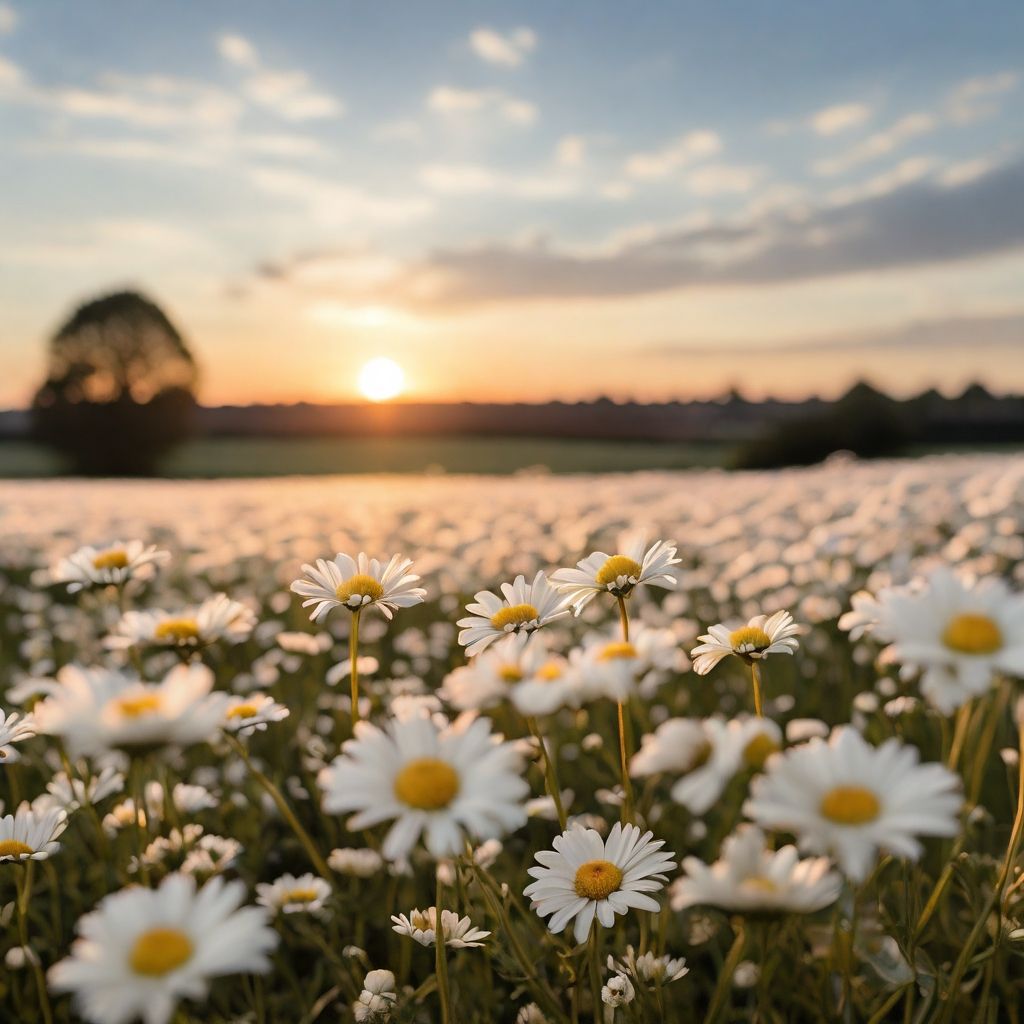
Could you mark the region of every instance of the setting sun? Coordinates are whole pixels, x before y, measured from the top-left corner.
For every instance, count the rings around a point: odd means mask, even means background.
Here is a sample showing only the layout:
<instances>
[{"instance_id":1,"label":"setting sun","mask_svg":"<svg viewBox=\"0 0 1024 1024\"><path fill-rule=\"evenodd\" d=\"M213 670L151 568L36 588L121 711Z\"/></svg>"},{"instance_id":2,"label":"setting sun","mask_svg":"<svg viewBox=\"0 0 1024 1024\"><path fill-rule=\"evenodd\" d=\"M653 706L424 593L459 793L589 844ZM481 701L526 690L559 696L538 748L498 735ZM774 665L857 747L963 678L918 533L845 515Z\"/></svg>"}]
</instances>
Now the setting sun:
<instances>
[{"instance_id":1,"label":"setting sun","mask_svg":"<svg viewBox=\"0 0 1024 1024\"><path fill-rule=\"evenodd\" d=\"M358 382L360 391L368 400L376 402L385 401L395 397L402 392L405 378L402 368L390 358L378 357L365 364L360 373Z\"/></svg>"}]
</instances>

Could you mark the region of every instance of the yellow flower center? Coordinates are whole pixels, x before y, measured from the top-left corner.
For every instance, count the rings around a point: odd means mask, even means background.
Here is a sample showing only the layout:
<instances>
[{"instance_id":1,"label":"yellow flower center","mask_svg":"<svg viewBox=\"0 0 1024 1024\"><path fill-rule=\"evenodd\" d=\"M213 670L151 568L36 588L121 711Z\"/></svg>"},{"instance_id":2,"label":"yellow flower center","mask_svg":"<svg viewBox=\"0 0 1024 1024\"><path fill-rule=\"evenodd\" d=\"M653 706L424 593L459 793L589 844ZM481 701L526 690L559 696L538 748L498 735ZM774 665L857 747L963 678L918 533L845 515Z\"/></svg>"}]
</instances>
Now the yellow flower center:
<instances>
[{"instance_id":1,"label":"yellow flower center","mask_svg":"<svg viewBox=\"0 0 1024 1024\"><path fill-rule=\"evenodd\" d=\"M882 808L875 793L863 787L857 786L838 786L827 792L822 798L819 809L823 816L836 824L845 825L862 825L877 819Z\"/></svg>"},{"instance_id":2,"label":"yellow flower center","mask_svg":"<svg viewBox=\"0 0 1024 1024\"><path fill-rule=\"evenodd\" d=\"M562 677L563 673L563 667L558 661L549 661L542 666L535 675L537 679L544 682L551 682L556 681Z\"/></svg>"},{"instance_id":3,"label":"yellow flower center","mask_svg":"<svg viewBox=\"0 0 1024 1024\"><path fill-rule=\"evenodd\" d=\"M975 655L991 654L1003 647L1003 638L999 626L988 616L971 613L964 613L954 617L948 624L942 635L942 640L946 647L960 653Z\"/></svg>"},{"instance_id":4,"label":"yellow flower center","mask_svg":"<svg viewBox=\"0 0 1024 1024\"><path fill-rule=\"evenodd\" d=\"M339 601L346 604L354 595L363 598L369 597L371 601L379 601L384 595L384 589L381 583L369 574L357 573L347 580L338 585L336 589L336 595Z\"/></svg>"},{"instance_id":5,"label":"yellow flower center","mask_svg":"<svg viewBox=\"0 0 1024 1024\"><path fill-rule=\"evenodd\" d=\"M634 659L637 657L637 652L634 646L628 641L620 641L606 644L602 649L599 655L599 660Z\"/></svg>"},{"instance_id":6,"label":"yellow flower center","mask_svg":"<svg viewBox=\"0 0 1024 1024\"><path fill-rule=\"evenodd\" d=\"M190 618L175 618L162 621L154 628L154 637L158 640L182 643L197 639L199 635L199 627L197 622Z\"/></svg>"},{"instance_id":7,"label":"yellow flower center","mask_svg":"<svg viewBox=\"0 0 1024 1024\"><path fill-rule=\"evenodd\" d=\"M779 744L767 734L761 733L751 739L744 748L743 755L744 762L749 768L757 770L762 768L767 758L773 753L777 752L780 748Z\"/></svg>"},{"instance_id":8,"label":"yellow flower center","mask_svg":"<svg viewBox=\"0 0 1024 1024\"><path fill-rule=\"evenodd\" d=\"M29 855L35 852L33 848L22 842L11 839L9 840L0 841L0 856L4 856L19 857L25 855Z\"/></svg>"},{"instance_id":9,"label":"yellow flower center","mask_svg":"<svg viewBox=\"0 0 1024 1024\"><path fill-rule=\"evenodd\" d=\"M642 566L631 558L620 554L616 554L607 559L596 575L596 582L602 586L607 586L614 583L621 577L637 579L642 571Z\"/></svg>"},{"instance_id":10,"label":"yellow flower center","mask_svg":"<svg viewBox=\"0 0 1024 1024\"><path fill-rule=\"evenodd\" d=\"M230 708L227 712L226 717L230 719L235 718L246 718L254 716L259 713L259 709L255 704L249 703L242 703Z\"/></svg>"},{"instance_id":11,"label":"yellow flower center","mask_svg":"<svg viewBox=\"0 0 1024 1024\"><path fill-rule=\"evenodd\" d=\"M144 693L136 696L118 698L113 703L123 717L131 719L139 718L159 711L161 707L161 697L155 693Z\"/></svg>"},{"instance_id":12,"label":"yellow flower center","mask_svg":"<svg viewBox=\"0 0 1024 1024\"><path fill-rule=\"evenodd\" d=\"M438 810L449 805L460 790L460 779L450 764L437 758L425 757L409 761L398 774L394 783L394 792L397 798L406 805L423 810Z\"/></svg>"},{"instance_id":13,"label":"yellow flower center","mask_svg":"<svg viewBox=\"0 0 1024 1024\"><path fill-rule=\"evenodd\" d=\"M183 965L192 957L194 949L191 939L181 929L158 927L142 933L135 942L130 954L129 963L134 973L150 977L161 977Z\"/></svg>"},{"instance_id":14,"label":"yellow flower center","mask_svg":"<svg viewBox=\"0 0 1024 1024\"><path fill-rule=\"evenodd\" d=\"M730 635L730 644L734 650L752 649L756 651L764 650L771 645L771 639L764 630L758 627L746 626L735 630Z\"/></svg>"},{"instance_id":15,"label":"yellow flower center","mask_svg":"<svg viewBox=\"0 0 1024 1024\"><path fill-rule=\"evenodd\" d=\"M504 630L511 626L513 630L538 618L538 611L533 605L527 603L503 607L491 617L490 623L495 629Z\"/></svg>"},{"instance_id":16,"label":"yellow flower center","mask_svg":"<svg viewBox=\"0 0 1024 1024\"><path fill-rule=\"evenodd\" d=\"M523 677L523 673L517 665L513 664L504 664L499 668L498 673L499 677L506 683L514 683L522 681Z\"/></svg>"},{"instance_id":17,"label":"yellow flower center","mask_svg":"<svg viewBox=\"0 0 1024 1024\"><path fill-rule=\"evenodd\" d=\"M577 870L574 881L574 888L578 897L591 900L602 900L619 888L623 878L623 872L613 863L606 860L594 860L583 863Z\"/></svg>"},{"instance_id":18,"label":"yellow flower center","mask_svg":"<svg viewBox=\"0 0 1024 1024\"><path fill-rule=\"evenodd\" d=\"M320 896L316 889L308 887L306 888L295 888L288 891L285 895L286 902L293 903L310 903L315 901Z\"/></svg>"},{"instance_id":19,"label":"yellow flower center","mask_svg":"<svg viewBox=\"0 0 1024 1024\"><path fill-rule=\"evenodd\" d=\"M763 876L749 876L740 883L740 888L762 894L772 894L778 892L778 886L775 882L768 878Z\"/></svg>"},{"instance_id":20,"label":"yellow flower center","mask_svg":"<svg viewBox=\"0 0 1024 1024\"><path fill-rule=\"evenodd\" d=\"M125 568L129 565L127 554L123 549L111 549L101 552L94 556L92 563L94 568L100 571L110 569Z\"/></svg>"}]
</instances>

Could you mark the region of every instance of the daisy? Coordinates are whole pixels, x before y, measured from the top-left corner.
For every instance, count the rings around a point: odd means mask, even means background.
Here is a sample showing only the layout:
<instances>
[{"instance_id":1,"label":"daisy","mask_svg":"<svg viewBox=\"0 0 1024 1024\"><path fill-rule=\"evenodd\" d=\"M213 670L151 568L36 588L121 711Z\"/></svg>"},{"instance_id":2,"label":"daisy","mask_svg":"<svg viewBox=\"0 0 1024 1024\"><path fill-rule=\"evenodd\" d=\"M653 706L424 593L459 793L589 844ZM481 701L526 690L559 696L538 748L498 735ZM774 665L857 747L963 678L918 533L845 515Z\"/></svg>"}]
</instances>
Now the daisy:
<instances>
[{"instance_id":1,"label":"daisy","mask_svg":"<svg viewBox=\"0 0 1024 1024\"><path fill-rule=\"evenodd\" d=\"M426 594L426 590L414 586L420 577L407 572L413 562L396 554L385 564L360 552L356 560L341 552L331 561L318 559L315 565L304 564L302 570L305 576L291 583L291 590L304 598L303 607L314 606L309 618L317 623L336 607L344 607L352 613L377 607L389 621L398 608L407 608L422 602Z\"/></svg>"},{"instance_id":2,"label":"daisy","mask_svg":"<svg viewBox=\"0 0 1024 1024\"><path fill-rule=\"evenodd\" d=\"M62 737L73 756L102 754L112 750L137 752L169 745L188 745L210 740L223 721L223 710L228 695L211 692L215 678L210 669L199 663L173 667L161 683L145 683L114 671L66 666L58 675L60 686L34 709L37 730L42 734Z\"/></svg>"},{"instance_id":3,"label":"daisy","mask_svg":"<svg viewBox=\"0 0 1024 1024\"><path fill-rule=\"evenodd\" d=\"M693 670L699 675L706 675L722 660L730 655L736 655L748 664L765 659L770 654L793 654L798 646L797 637L802 630L787 611L779 611L770 616L758 615L750 619L746 625L733 629L723 624L711 626L707 634L698 637L699 645L692 650Z\"/></svg>"},{"instance_id":4,"label":"daisy","mask_svg":"<svg viewBox=\"0 0 1024 1024\"><path fill-rule=\"evenodd\" d=\"M524 891L541 917L552 915L548 925L552 933L560 933L575 917L574 934L577 945L586 941L595 916L601 927L611 928L616 914L625 914L631 908L655 912L660 910L658 902L647 894L662 889L667 879L665 873L675 868L673 854L662 852L663 840L654 840L651 832L642 833L637 826L615 823L605 841L595 829L571 828L553 840L554 851L540 851L535 857L541 866L530 868L528 873L535 879Z\"/></svg>"},{"instance_id":5,"label":"daisy","mask_svg":"<svg viewBox=\"0 0 1024 1024\"><path fill-rule=\"evenodd\" d=\"M13 764L20 760L20 754L13 745L19 742L32 737L36 734L35 722L31 714L23 716L17 713L6 714L0 709L0 763Z\"/></svg>"},{"instance_id":6,"label":"daisy","mask_svg":"<svg viewBox=\"0 0 1024 1024\"><path fill-rule=\"evenodd\" d=\"M407 917L403 914L391 917L393 924L393 931L411 938L422 946L433 946L436 942L437 907L431 907L423 911L414 908ZM469 948L483 946L483 940L490 936L491 932L474 928L469 917L460 917L453 911L443 910L441 917L445 948Z\"/></svg>"},{"instance_id":7,"label":"daisy","mask_svg":"<svg viewBox=\"0 0 1024 1024\"><path fill-rule=\"evenodd\" d=\"M51 571L51 582L67 584L68 593L75 593L91 586L122 585L131 579L147 579L152 576L157 566L164 564L170 560L170 553L138 540L128 542L116 541L106 547L99 548L84 546L66 558L60 560Z\"/></svg>"},{"instance_id":8,"label":"daisy","mask_svg":"<svg viewBox=\"0 0 1024 1024\"><path fill-rule=\"evenodd\" d=\"M527 718L552 714L562 708L579 706L579 684L575 673L565 658L555 655L547 655L542 662L534 667L530 674L512 687L511 700L518 711ZM530 646L536 650L544 650L535 640Z\"/></svg>"},{"instance_id":9,"label":"daisy","mask_svg":"<svg viewBox=\"0 0 1024 1024\"><path fill-rule=\"evenodd\" d=\"M256 903L275 913L308 913L317 914L323 911L325 904L331 893L331 887L325 880L311 873L307 873L299 877L289 874L282 875L272 883L260 883L256 885Z\"/></svg>"},{"instance_id":10,"label":"daisy","mask_svg":"<svg viewBox=\"0 0 1024 1024\"><path fill-rule=\"evenodd\" d=\"M868 744L852 726L834 729L828 742L818 738L768 759L765 774L754 779L743 813L765 828L794 832L802 849L834 857L846 876L861 882L868 874L880 849L899 857L916 860L923 850L915 835L952 837L958 832L958 817L962 802L959 777L939 763L920 764L918 750L893 738L876 748Z\"/></svg>"},{"instance_id":11,"label":"daisy","mask_svg":"<svg viewBox=\"0 0 1024 1024\"><path fill-rule=\"evenodd\" d=\"M547 660L547 651L540 645L523 646L517 637L510 636L501 640L473 659L468 665L457 667L444 680L439 696L458 710L480 710L499 704L511 695L513 688L535 674Z\"/></svg>"},{"instance_id":12,"label":"daisy","mask_svg":"<svg viewBox=\"0 0 1024 1024\"><path fill-rule=\"evenodd\" d=\"M464 848L466 834L479 839L497 838L524 825L527 816L522 803L529 790L517 748L492 736L487 718L440 725L429 717L391 720L384 729L360 722L354 737L343 744L343 753L319 773L319 785L324 792L323 807L329 813L357 812L347 823L349 830L363 830L384 821L394 821L381 850L387 860L404 860L422 835L433 857L457 856Z\"/></svg>"},{"instance_id":13,"label":"daisy","mask_svg":"<svg viewBox=\"0 0 1024 1024\"><path fill-rule=\"evenodd\" d=\"M379 853L371 848L337 848L332 850L328 858L328 866L336 873L358 878L367 878L374 877L383 869L385 862Z\"/></svg>"},{"instance_id":14,"label":"daisy","mask_svg":"<svg viewBox=\"0 0 1024 1024\"><path fill-rule=\"evenodd\" d=\"M643 983L666 984L674 982L689 973L685 958L674 958L667 954L659 957L650 951L638 956L631 945L627 945L625 954L618 960L609 954L607 964L609 970Z\"/></svg>"},{"instance_id":15,"label":"daisy","mask_svg":"<svg viewBox=\"0 0 1024 1024\"><path fill-rule=\"evenodd\" d=\"M383 1022L390 1019L391 1012L397 1000L396 982L395 975L390 970L373 970L365 976L361 993L352 1008L355 1021L359 1024L367 1022Z\"/></svg>"},{"instance_id":16,"label":"daisy","mask_svg":"<svg viewBox=\"0 0 1024 1024\"><path fill-rule=\"evenodd\" d=\"M289 709L265 694L252 693L245 696L230 699L224 709L224 719L223 726L226 730L246 735L259 731L266 731L268 724L280 722L291 715Z\"/></svg>"},{"instance_id":17,"label":"daisy","mask_svg":"<svg viewBox=\"0 0 1024 1024\"><path fill-rule=\"evenodd\" d=\"M534 631L568 614L563 598L550 586L544 572L539 571L531 584L527 583L523 575L518 575L511 584L506 582L501 585L502 598L489 591L481 591L476 594L474 603L468 604L465 609L472 615L458 620L457 625L462 628L458 635L458 643L465 647L468 657L480 653L495 641L508 634L517 634L522 642Z\"/></svg>"},{"instance_id":18,"label":"daisy","mask_svg":"<svg viewBox=\"0 0 1024 1024\"><path fill-rule=\"evenodd\" d=\"M109 796L124 791L125 777L114 765L105 765L98 774L88 775L87 780L69 777L65 771L55 774L47 784L46 797L54 807L62 808L70 814L84 805L95 806ZM37 806L44 797L40 796L36 802Z\"/></svg>"},{"instance_id":19,"label":"daisy","mask_svg":"<svg viewBox=\"0 0 1024 1024\"><path fill-rule=\"evenodd\" d=\"M51 807L34 808L24 801L14 814L8 814L0 818L0 861L44 860L59 851L61 844L56 841L67 827L67 812L61 808Z\"/></svg>"},{"instance_id":20,"label":"daisy","mask_svg":"<svg viewBox=\"0 0 1024 1024\"><path fill-rule=\"evenodd\" d=\"M70 956L52 967L49 973L50 986L57 992L73 992L80 1015L93 1024L124 1024L139 1017L147 1024L168 1024L180 999L202 1000L207 995L209 978L236 973L264 973L270 970L269 954L277 947L278 935L268 926L266 909L242 905L246 895L243 883L215 877L198 889L193 877L171 873L156 890L133 886L103 898L96 909L80 919Z\"/></svg>"},{"instance_id":21,"label":"daisy","mask_svg":"<svg viewBox=\"0 0 1024 1024\"><path fill-rule=\"evenodd\" d=\"M795 846L787 845L774 852L767 847L764 833L753 825L744 825L724 841L720 858L710 866L694 857L685 858L682 865L685 875L674 882L670 889L670 902L673 910L679 911L691 906L714 906L729 912L750 913L778 912L812 913L834 903L843 888L842 876L831 870L831 861L826 857L800 859Z\"/></svg>"},{"instance_id":22,"label":"daisy","mask_svg":"<svg viewBox=\"0 0 1024 1024\"><path fill-rule=\"evenodd\" d=\"M630 980L625 975L615 975L601 988L601 998L602 1002L613 1009L631 1003L635 997L635 990Z\"/></svg>"},{"instance_id":23,"label":"daisy","mask_svg":"<svg viewBox=\"0 0 1024 1024\"><path fill-rule=\"evenodd\" d=\"M645 539L640 535L621 539L621 553L611 555L599 551L578 562L576 569L562 568L553 573L552 582L558 589L564 592L576 615L598 594L607 592L618 598L627 598L637 586L652 585L667 589L675 588L679 579L673 567L681 562L676 556L676 547L665 541L658 541L645 551Z\"/></svg>"},{"instance_id":24,"label":"daisy","mask_svg":"<svg viewBox=\"0 0 1024 1024\"><path fill-rule=\"evenodd\" d=\"M125 613L112 634L104 643L113 650L137 646L161 646L194 649L205 647L222 640L232 643L240 643L249 637L256 624L256 617L250 608L219 592L196 606L175 612L159 611L129 611Z\"/></svg>"}]
</instances>

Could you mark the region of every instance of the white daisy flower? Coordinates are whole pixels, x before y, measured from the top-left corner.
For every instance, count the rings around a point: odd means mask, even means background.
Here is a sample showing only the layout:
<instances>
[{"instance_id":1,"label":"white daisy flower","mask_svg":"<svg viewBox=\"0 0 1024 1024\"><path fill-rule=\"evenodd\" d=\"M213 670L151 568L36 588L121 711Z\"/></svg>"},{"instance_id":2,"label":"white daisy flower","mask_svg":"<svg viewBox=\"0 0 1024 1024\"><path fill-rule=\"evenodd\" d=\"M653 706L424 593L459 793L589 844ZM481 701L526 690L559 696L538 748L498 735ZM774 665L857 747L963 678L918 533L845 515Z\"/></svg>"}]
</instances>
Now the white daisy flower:
<instances>
[{"instance_id":1,"label":"white daisy flower","mask_svg":"<svg viewBox=\"0 0 1024 1024\"><path fill-rule=\"evenodd\" d=\"M355 1021L359 1024L384 1022L390 1019L391 1012L397 1000L396 981L393 972L386 970L375 970L369 972L364 979L362 991L352 1008Z\"/></svg>"},{"instance_id":2,"label":"white daisy flower","mask_svg":"<svg viewBox=\"0 0 1024 1024\"><path fill-rule=\"evenodd\" d=\"M724 841L720 857L714 864L708 865L694 857L685 858L682 865L685 874L670 886L670 902L673 910L679 911L691 906L714 906L729 912L750 913L812 913L834 903L843 888L843 878L832 869L828 857L800 859L796 847L787 845L774 852L767 847L764 833L753 825L744 825Z\"/></svg>"},{"instance_id":3,"label":"white daisy flower","mask_svg":"<svg viewBox=\"0 0 1024 1024\"><path fill-rule=\"evenodd\" d=\"M521 715L534 717L552 714L562 708L578 706L580 693L576 675L565 658L549 654L521 681L513 686L511 697L512 702ZM528 648L544 650L537 641L533 641Z\"/></svg>"},{"instance_id":4,"label":"white daisy flower","mask_svg":"<svg viewBox=\"0 0 1024 1024\"><path fill-rule=\"evenodd\" d=\"M310 872L298 877L291 874L282 875L272 883L260 883L256 885L256 903L267 908L274 913L306 913L317 914L323 911L326 902L331 894L330 883Z\"/></svg>"},{"instance_id":5,"label":"white daisy flower","mask_svg":"<svg viewBox=\"0 0 1024 1024\"><path fill-rule=\"evenodd\" d=\"M309 618L317 623L338 606L354 612L377 607L389 621L396 610L413 606L423 601L426 591L413 585L421 578L407 572L413 562L396 554L385 564L360 552L355 560L341 552L331 561L318 559L314 565L304 564L302 569L306 576L291 583L291 590L304 598L303 607L314 607Z\"/></svg>"},{"instance_id":6,"label":"white daisy flower","mask_svg":"<svg viewBox=\"0 0 1024 1024\"><path fill-rule=\"evenodd\" d=\"M699 675L705 675L722 660L731 655L735 655L749 664L763 659L772 654L794 654L799 644L797 638L802 629L787 611L779 611L770 616L760 615L752 617L746 625L731 629L726 625L718 624L710 627L708 633L699 637L700 644L691 651L694 671Z\"/></svg>"},{"instance_id":7,"label":"white daisy flower","mask_svg":"<svg viewBox=\"0 0 1024 1024\"><path fill-rule=\"evenodd\" d=\"M67 812L61 808L51 807L34 808L24 801L13 814L4 815L0 820L0 861L44 860L58 852L61 844L57 840L67 826Z\"/></svg>"},{"instance_id":8,"label":"white daisy flower","mask_svg":"<svg viewBox=\"0 0 1024 1024\"><path fill-rule=\"evenodd\" d=\"M164 564L170 560L170 553L138 540L128 542L116 541L103 548L85 546L58 562L50 574L52 582L67 584L68 593L74 593L92 586L121 585L131 579L147 579L152 576L157 566Z\"/></svg>"},{"instance_id":9,"label":"white daisy flower","mask_svg":"<svg viewBox=\"0 0 1024 1024\"><path fill-rule=\"evenodd\" d=\"M14 764L20 760L20 754L13 745L36 735L35 722L31 714L23 715L16 712L7 715L0 709L0 764Z\"/></svg>"},{"instance_id":10,"label":"white daisy flower","mask_svg":"<svg viewBox=\"0 0 1024 1024\"><path fill-rule=\"evenodd\" d=\"M258 731L265 731L269 724L281 721L290 716L289 709L265 694L251 693L243 697L230 698L224 709L224 729L246 735Z\"/></svg>"},{"instance_id":11,"label":"white daisy flower","mask_svg":"<svg viewBox=\"0 0 1024 1024\"><path fill-rule=\"evenodd\" d=\"M608 969L622 975L631 977L635 981L646 984L668 984L680 979L689 973L685 958L675 958L667 954L660 957L649 951L639 956L631 945L627 945L625 953L619 960L609 954L607 961Z\"/></svg>"},{"instance_id":12,"label":"white daisy flower","mask_svg":"<svg viewBox=\"0 0 1024 1024\"><path fill-rule=\"evenodd\" d=\"M510 697L514 688L541 668L547 659L547 652L541 644L522 645L517 637L509 636L501 640L470 661L468 665L458 667L446 676L439 694L445 702L460 710L482 710L498 704Z\"/></svg>"},{"instance_id":13,"label":"white daisy flower","mask_svg":"<svg viewBox=\"0 0 1024 1024\"><path fill-rule=\"evenodd\" d=\"M175 666L160 683L144 683L118 672L67 666L57 675L61 686L33 709L38 733L62 737L73 756L94 756L114 750L136 751L171 745L187 745L208 741L221 725L227 695L211 692L215 678L210 669L199 663Z\"/></svg>"},{"instance_id":14,"label":"white daisy flower","mask_svg":"<svg viewBox=\"0 0 1024 1024\"><path fill-rule=\"evenodd\" d=\"M358 812L346 823L351 830L362 830L386 821L394 821L381 850L387 860L405 860L422 834L429 852L436 858L460 855L467 834L478 839L498 838L524 825L527 816L522 804L530 789L522 776L522 761L515 747L492 736L489 719L440 725L431 718L422 717L390 721L384 730L364 722L357 723L355 737L343 744L343 753L319 774L324 810L331 813Z\"/></svg>"},{"instance_id":15,"label":"white daisy flower","mask_svg":"<svg viewBox=\"0 0 1024 1024\"><path fill-rule=\"evenodd\" d=\"M616 914L624 915L631 908L655 912L660 910L658 902L647 894L662 889L667 879L665 873L675 868L674 855L661 851L664 840L654 840L651 832L642 833L637 826L615 823L605 840L595 829L571 828L553 840L554 851L539 851L535 858L541 866L529 868L529 873L535 880L523 890L541 918L552 914L548 927L552 933L560 933L575 917L574 936L577 944L585 942L595 917L601 926L611 928Z\"/></svg>"},{"instance_id":16,"label":"white daisy flower","mask_svg":"<svg viewBox=\"0 0 1024 1024\"><path fill-rule=\"evenodd\" d=\"M69 814L86 804L94 806L109 796L124 791L125 778L122 772L112 765L105 765L98 774L88 776L87 780L71 778L64 772L56 773L48 783L46 797L52 802L52 806L62 808Z\"/></svg>"},{"instance_id":17,"label":"white daisy flower","mask_svg":"<svg viewBox=\"0 0 1024 1024\"><path fill-rule=\"evenodd\" d=\"M378 874L384 867L385 861L377 851L371 848L337 848L332 850L328 858L328 866L336 873L358 878L370 878Z\"/></svg>"},{"instance_id":18,"label":"white daisy flower","mask_svg":"<svg viewBox=\"0 0 1024 1024\"><path fill-rule=\"evenodd\" d=\"M508 634L518 634L522 642L534 631L568 614L563 597L551 587L544 572L539 571L531 584L527 583L523 575L517 576L513 582L501 584L502 598L487 590L476 593L474 602L465 607L472 615L458 620L457 625L462 628L458 635L458 643L465 647L467 656L478 654L495 641Z\"/></svg>"},{"instance_id":19,"label":"white daisy flower","mask_svg":"<svg viewBox=\"0 0 1024 1024\"><path fill-rule=\"evenodd\" d=\"M566 595L567 600L577 615L598 594L607 592L616 597L628 597L637 586L652 585L667 589L675 588L679 579L673 567L681 562L676 556L676 547L668 542L659 540L645 550L644 536L634 535L620 540L621 553L609 554L599 551L578 562L576 569L564 568L552 573L552 583Z\"/></svg>"},{"instance_id":20,"label":"white daisy flower","mask_svg":"<svg viewBox=\"0 0 1024 1024\"><path fill-rule=\"evenodd\" d=\"M601 999L604 1004L612 1008L616 1008L631 1003L635 997L635 990L630 980L625 975L615 975L601 988Z\"/></svg>"},{"instance_id":21,"label":"white daisy flower","mask_svg":"<svg viewBox=\"0 0 1024 1024\"><path fill-rule=\"evenodd\" d=\"M766 773L754 779L743 813L765 828L795 833L801 849L833 856L847 877L859 882L867 876L880 849L899 857L916 860L923 850L915 836L955 836L959 830L958 816L962 803L959 778L940 763L920 764L918 750L893 738L874 748L851 726L834 729L828 741L817 739L768 758Z\"/></svg>"},{"instance_id":22,"label":"white daisy flower","mask_svg":"<svg viewBox=\"0 0 1024 1024\"><path fill-rule=\"evenodd\" d=\"M267 911L262 907L244 906L245 885L215 877L198 889L193 877L171 873L156 890L134 886L105 897L95 910L80 918L70 956L50 969L49 984L54 991L74 993L79 1014L92 1024L124 1024L139 1017L147 1024L168 1024L180 999L203 1000L207 994L209 978L236 973L266 973L271 967L268 955L277 947L278 935L267 925Z\"/></svg>"},{"instance_id":23,"label":"white daisy flower","mask_svg":"<svg viewBox=\"0 0 1024 1024\"><path fill-rule=\"evenodd\" d=\"M423 946L433 946L436 942L437 907L431 907L423 911L416 909L412 910L409 915L394 915L390 918L394 924L393 931L411 938ZM483 940L490 936L491 932L474 928L469 917L460 917L453 911L443 909L441 919L445 948L467 948L483 946Z\"/></svg>"},{"instance_id":24,"label":"white daisy flower","mask_svg":"<svg viewBox=\"0 0 1024 1024\"><path fill-rule=\"evenodd\" d=\"M198 605L174 612L158 610L126 612L116 626L113 634L104 643L113 650L137 646L172 647L194 649L205 647L222 640L231 643L240 643L250 636L256 624L256 616L248 606L230 599L226 594L217 593Z\"/></svg>"}]
</instances>

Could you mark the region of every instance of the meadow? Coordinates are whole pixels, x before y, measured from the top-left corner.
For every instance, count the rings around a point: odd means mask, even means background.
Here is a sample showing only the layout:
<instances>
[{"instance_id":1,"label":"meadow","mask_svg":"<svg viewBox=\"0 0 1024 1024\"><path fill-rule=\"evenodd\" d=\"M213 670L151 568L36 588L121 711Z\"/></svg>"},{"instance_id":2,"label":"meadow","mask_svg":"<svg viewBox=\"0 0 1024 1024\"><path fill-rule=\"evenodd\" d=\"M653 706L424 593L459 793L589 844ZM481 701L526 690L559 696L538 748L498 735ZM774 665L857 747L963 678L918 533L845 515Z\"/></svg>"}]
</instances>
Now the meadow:
<instances>
[{"instance_id":1,"label":"meadow","mask_svg":"<svg viewBox=\"0 0 1024 1024\"><path fill-rule=\"evenodd\" d=\"M462 1024L1019 1020L1024 936L1022 710L1016 686L1024 668L1024 458L973 454L747 474L711 470L558 475L375 475L203 481L16 481L0 488L0 658L7 718L0 727L0 920L6 969L0 980L0 1019L155 1024L355 1021Z\"/></svg>"}]
</instances>

